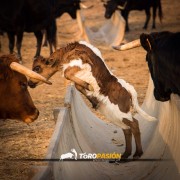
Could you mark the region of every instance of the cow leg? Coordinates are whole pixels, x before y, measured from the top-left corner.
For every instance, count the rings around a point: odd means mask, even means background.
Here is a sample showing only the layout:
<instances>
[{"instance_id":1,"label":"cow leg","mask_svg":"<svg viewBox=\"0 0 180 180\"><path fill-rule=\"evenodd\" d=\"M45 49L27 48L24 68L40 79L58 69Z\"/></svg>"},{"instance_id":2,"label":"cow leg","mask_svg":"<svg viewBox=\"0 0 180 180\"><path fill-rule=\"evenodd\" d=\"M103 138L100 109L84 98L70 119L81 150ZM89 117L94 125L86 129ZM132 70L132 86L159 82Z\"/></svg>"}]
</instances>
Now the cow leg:
<instances>
[{"instance_id":1,"label":"cow leg","mask_svg":"<svg viewBox=\"0 0 180 180\"><path fill-rule=\"evenodd\" d=\"M143 29L147 29L148 24L150 19L151 14L150 11L150 7L149 9L145 9L146 17L146 19Z\"/></svg>"},{"instance_id":2,"label":"cow leg","mask_svg":"<svg viewBox=\"0 0 180 180\"><path fill-rule=\"evenodd\" d=\"M85 95L87 99L91 102L93 108L96 109L97 109L99 101L97 100L98 99L92 96L88 96L85 89L81 86L75 83L75 86L79 92L80 91L83 95Z\"/></svg>"},{"instance_id":3,"label":"cow leg","mask_svg":"<svg viewBox=\"0 0 180 180\"><path fill-rule=\"evenodd\" d=\"M138 121L134 118L133 117L132 127L131 125L131 130L134 136L135 140L136 147L136 151L134 155L133 156L134 159L137 159L141 157L143 153L141 141L141 135L139 127L139 125Z\"/></svg>"},{"instance_id":4,"label":"cow leg","mask_svg":"<svg viewBox=\"0 0 180 180\"><path fill-rule=\"evenodd\" d=\"M50 50L50 54L52 54L53 50L53 45L55 50L56 50L56 36L57 28L55 19L54 19L51 24L47 27L46 31L47 35L47 39L49 43Z\"/></svg>"},{"instance_id":5,"label":"cow leg","mask_svg":"<svg viewBox=\"0 0 180 180\"><path fill-rule=\"evenodd\" d=\"M36 53L34 57L35 58L39 56L40 56L41 48L42 43L43 35L41 31L35 31L34 33L36 37L37 41L37 48Z\"/></svg>"},{"instance_id":6,"label":"cow leg","mask_svg":"<svg viewBox=\"0 0 180 180\"><path fill-rule=\"evenodd\" d=\"M157 7L153 7L153 20L152 29L155 29L156 27L155 23L156 15Z\"/></svg>"},{"instance_id":7,"label":"cow leg","mask_svg":"<svg viewBox=\"0 0 180 180\"><path fill-rule=\"evenodd\" d=\"M21 50L22 41L23 37L23 31L17 33L17 38L16 47L18 52L18 56L20 60L20 63L22 63Z\"/></svg>"},{"instance_id":8,"label":"cow leg","mask_svg":"<svg viewBox=\"0 0 180 180\"><path fill-rule=\"evenodd\" d=\"M129 32L129 28L128 19L129 12L127 11L121 11L122 13L123 18L124 17L126 23L125 27L125 31L128 32Z\"/></svg>"},{"instance_id":9,"label":"cow leg","mask_svg":"<svg viewBox=\"0 0 180 180\"><path fill-rule=\"evenodd\" d=\"M9 41L9 50L12 55L14 47L15 39L15 33L13 32L7 32L8 37Z\"/></svg>"},{"instance_id":10,"label":"cow leg","mask_svg":"<svg viewBox=\"0 0 180 180\"><path fill-rule=\"evenodd\" d=\"M70 80L86 89L90 91L93 91L93 87L88 83L82 80L75 76L76 73L81 70L81 68L77 66L72 66L74 67L69 67L64 71L64 75L66 79Z\"/></svg>"},{"instance_id":11,"label":"cow leg","mask_svg":"<svg viewBox=\"0 0 180 180\"><path fill-rule=\"evenodd\" d=\"M134 155L133 156L134 159L137 159L141 157L143 153L142 149L141 138L140 132L139 125L138 121L134 118L133 117L133 121L130 121L126 119L123 120L124 123L129 126L134 137L136 146L136 151Z\"/></svg>"},{"instance_id":12,"label":"cow leg","mask_svg":"<svg viewBox=\"0 0 180 180\"><path fill-rule=\"evenodd\" d=\"M132 134L131 129L123 129L123 131L125 138L125 145L126 143L125 147L125 151L121 157L121 159L126 159L131 155L132 149Z\"/></svg>"},{"instance_id":13,"label":"cow leg","mask_svg":"<svg viewBox=\"0 0 180 180\"><path fill-rule=\"evenodd\" d=\"M48 46L47 39L47 34L46 30L42 30L42 32L45 38L44 39L43 47L47 47Z\"/></svg>"}]
</instances>

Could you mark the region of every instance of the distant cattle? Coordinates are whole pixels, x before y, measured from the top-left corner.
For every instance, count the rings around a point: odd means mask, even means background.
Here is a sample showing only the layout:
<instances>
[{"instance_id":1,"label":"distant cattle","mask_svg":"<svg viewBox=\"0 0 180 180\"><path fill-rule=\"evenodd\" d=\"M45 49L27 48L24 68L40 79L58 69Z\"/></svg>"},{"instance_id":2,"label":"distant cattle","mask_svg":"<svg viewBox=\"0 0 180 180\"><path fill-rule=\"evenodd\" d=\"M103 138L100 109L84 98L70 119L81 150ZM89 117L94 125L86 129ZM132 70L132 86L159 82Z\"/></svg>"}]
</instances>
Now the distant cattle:
<instances>
[{"instance_id":1,"label":"distant cattle","mask_svg":"<svg viewBox=\"0 0 180 180\"><path fill-rule=\"evenodd\" d=\"M117 47L114 48L120 50L125 50L142 45L143 47L147 52L146 58L151 76L154 83L154 93L155 99L163 102L164 101L168 101L170 98L171 93L178 94L180 97L180 52L180 44L179 46L180 38L180 32L174 33L165 31L163 32L157 32L149 34L141 34L140 36L140 40L136 40L127 44Z\"/></svg>"},{"instance_id":2,"label":"distant cattle","mask_svg":"<svg viewBox=\"0 0 180 180\"><path fill-rule=\"evenodd\" d=\"M52 45L56 46L55 42L56 34L56 27L55 18L60 17L63 13L67 12L72 18L76 18L76 12L80 7L80 1L78 0L24 0L2 0L0 8L0 28L7 32L9 40L9 45L10 53L14 53L13 52L15 41L15 36L17 36L17 41L16 45L19 57L21 60L21 50L20 52L23 36L23 32L34 32L37 39L37 50L35 56L36 57L40 55L42 40L43 37L42 30L45 29L47 33L47 39L50 45L50 53L52 53Z\"/></svg>"},{"instance_id":3,"label":"distant cattle","mask_svg":"<svg viewBox=\"0 0 180 180\"><path fill-rule=\"evenodd\" d=\"M105 16L106 18L110 18L115 11L116 10L118 9L121 10L121 13L124 18L126 22L126 31L129 31L128 18L129 12L133 10L145 10L146 16L146 20L143 28L146 29L147 29L148 24L150 19L151 14L150 12L151 6L153 9L153 21L152 28L154 28L156 27L155 22L157 7L159 10L159 17L161 22L163 14L162 13L161 0L108 0L104 5L106 10L105 11Z\"/></svg>"},{"instance_id":4,"label":"distant cattle","mask_svg":"<svg viewBox=\"0 0 180 180\"><path fill-rule=\"evenodd\" d=\"M27 123L30 123L37 119L39 112L35 106L31 98L27 88L28 86L26 75L40 80L40 79L46 82L46 79L38 74L32 71L17 63L18 59L15 55L11 54L12 55L6 55L0 56L0 119L18 119L23 121Z\"/></svg>"}]
</instances>

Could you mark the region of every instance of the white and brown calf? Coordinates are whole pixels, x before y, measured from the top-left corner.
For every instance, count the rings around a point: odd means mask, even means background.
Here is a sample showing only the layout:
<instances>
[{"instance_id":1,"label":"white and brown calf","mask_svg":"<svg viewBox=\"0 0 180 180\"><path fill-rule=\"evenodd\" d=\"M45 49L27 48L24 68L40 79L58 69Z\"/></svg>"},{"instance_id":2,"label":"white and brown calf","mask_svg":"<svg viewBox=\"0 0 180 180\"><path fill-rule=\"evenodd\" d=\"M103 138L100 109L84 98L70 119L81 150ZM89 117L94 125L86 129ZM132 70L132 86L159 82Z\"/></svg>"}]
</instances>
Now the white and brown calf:
<instances>
[{"instance_id":1,"label":"white and brown calf","mask_svg":"<svg viewBox=\"0 0 180 180\"><path fill-rule=\"evenodd\" d=\"M128 83L123 80L116 77L111 73L105 64L99 50L91 45L83 41L72 43L63 48L60 49L55 52L47 59L40 57L34 61L33 70L39 73L46 78L50 78L56 71L62 70L63 74L65 78L74 82L77 89L87 97L92 104L94 108L98 109L101 113L105 115L112 123L121 127L123 131L125 136L126 146L124 154L123 153L122 158L127 158L131 155L132 147L132 134L134 135L136 146L136 151L133 157L138 158L143 154L141 142L141 139L138 121L132 117L130 110L131 106L133 106L135 110L145 118L150 121L156 120L155 118L148 115L139 107L137 99L137 94L134 88ZM31 79L29 83L30 87L35 87L39 82Z\"/></svg>"}]
</instances>

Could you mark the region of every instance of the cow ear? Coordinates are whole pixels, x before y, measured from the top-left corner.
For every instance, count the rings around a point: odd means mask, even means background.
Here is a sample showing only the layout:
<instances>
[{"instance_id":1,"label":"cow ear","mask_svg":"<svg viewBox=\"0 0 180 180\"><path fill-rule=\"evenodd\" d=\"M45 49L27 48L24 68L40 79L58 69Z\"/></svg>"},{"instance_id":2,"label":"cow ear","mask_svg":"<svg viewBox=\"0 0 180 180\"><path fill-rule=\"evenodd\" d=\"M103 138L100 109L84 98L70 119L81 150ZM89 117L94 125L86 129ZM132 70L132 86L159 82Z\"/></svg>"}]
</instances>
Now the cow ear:
<instances>
[{"instance_id":1,"label":"cow ear","mask_svg":"<svg viewBox=\"0 0 180 180\"><path fill-rule=\"evenodd\" d=\"M154 41L152 37L150 37L152 36L148 34L144 34L144 33L140 35L140 40L141 44L146 51L149 52L154 48Z\"/></svg>"}]
</instances>

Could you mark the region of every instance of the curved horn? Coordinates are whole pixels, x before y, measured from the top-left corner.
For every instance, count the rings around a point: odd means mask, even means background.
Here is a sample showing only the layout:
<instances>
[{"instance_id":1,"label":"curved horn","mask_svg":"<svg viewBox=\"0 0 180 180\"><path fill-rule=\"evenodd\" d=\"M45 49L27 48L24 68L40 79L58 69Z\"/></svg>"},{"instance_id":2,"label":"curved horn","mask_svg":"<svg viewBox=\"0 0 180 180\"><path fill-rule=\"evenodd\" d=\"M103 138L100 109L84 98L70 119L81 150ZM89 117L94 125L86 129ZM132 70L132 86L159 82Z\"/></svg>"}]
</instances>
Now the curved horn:
<instances>
[{"instance_id":1,"label":"curved horn","mask_svg":"<svg viewBox=\"0 0 180 180\"><path fill-rule=\"evenodd\" d=\"M119 5L118 4L117 9L122 10L124 10L126 8L127 2L125 2L123 6Z\"/></svg>"},{"instance_id":2,"label":"curved horn","mask_svg":"<svg viewBox=\"0 0 180 180\"><path fill-rule=\"evenodd\" d=\"M10 65L10 67L11 69L27 76L31 78L33 78L44 82L51 85L52 83L45 78L39 74L31 70L20 64L16 62L12 62Z\"/></svg>"},{"instance_id":3,"label":"curved horn","mask_svg":"<svg viewBox=\"0 0 180 180\"><path fill-rule=\"evenodd\" d=\"M81 8L84 9L89 9L93 7L93 5L87 6L81 2L80 5Z\"/></svg>"},{"instance_id":4,"label":"curved horn","mask_svg":"<svg viewBox=\"0 0 180 180\"><path fill-rule=\"evenodd\" d=\"M140 39L136 39L138 40L135 40L126 44L118 46L113 46L114 49L119 50L121 51L130 49L141 46Z\"/></svg>"}]
</instances>

